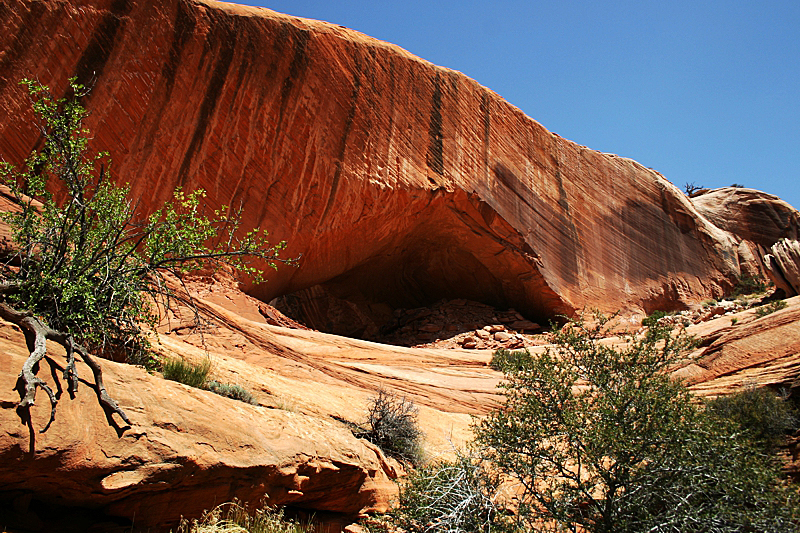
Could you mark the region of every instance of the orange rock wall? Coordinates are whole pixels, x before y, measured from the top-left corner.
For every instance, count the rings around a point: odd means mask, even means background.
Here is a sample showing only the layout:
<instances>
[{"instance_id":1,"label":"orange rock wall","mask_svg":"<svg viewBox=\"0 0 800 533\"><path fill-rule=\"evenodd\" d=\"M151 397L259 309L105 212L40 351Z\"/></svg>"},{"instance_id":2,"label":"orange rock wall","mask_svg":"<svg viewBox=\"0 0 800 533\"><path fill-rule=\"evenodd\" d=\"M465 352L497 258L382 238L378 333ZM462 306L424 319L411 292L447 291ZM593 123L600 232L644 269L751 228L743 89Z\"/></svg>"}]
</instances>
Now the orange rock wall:
<instances>
[{"instance_id":1,"label":"orange rock wall","mask_svg":"<svg viewBox=\"0 0 800 533\"><path fill-rule=\"evenodd\" d=\"M111 151L118 181L129 182L148 208L168 199L174 186L206 188L212 204L244 205L247 225L268 228L275 238L289 240L289 255L303 254L302 267L270 273L270 283L249 290L264 299L322 284L332 295L365 305L414 306L445 298L467 298L518 309L535 320L589 306L608 310L624 308L649 312L656 308L681 307L722 292L740 270L732 238L699 216L685 196L656 172L627 159L590 150L555 135L491 91L458 72L438 67L394 46L335 25L281 15L271 11L209 1L173 0L20 1L0 4L0 152L6 160L20 161L37 142L26 99L15 81L30 75L62 92L70 75L95 86L87 101L96 149Z\"/></svg>"}]
</instances>

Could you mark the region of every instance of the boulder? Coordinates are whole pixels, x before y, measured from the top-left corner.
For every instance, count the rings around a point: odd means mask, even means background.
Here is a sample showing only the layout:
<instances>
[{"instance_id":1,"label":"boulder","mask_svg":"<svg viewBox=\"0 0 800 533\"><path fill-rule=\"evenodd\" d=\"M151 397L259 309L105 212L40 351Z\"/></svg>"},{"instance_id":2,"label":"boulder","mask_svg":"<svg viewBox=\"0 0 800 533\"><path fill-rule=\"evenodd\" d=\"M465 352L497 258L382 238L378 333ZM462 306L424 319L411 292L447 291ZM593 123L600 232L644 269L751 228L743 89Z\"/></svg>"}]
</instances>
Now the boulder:
<instances>
[{"instance_id":1,"label":"boulder","mask_svg":"<svg viewBox=\"0 0 800 533\"><path fill-rule=\"evenodd\" d=\"M768 277L770 278L777 288L782 290L786 296L792 296L800 294L800 241L796 240L783 239L771 246L770 251L764 258Z\"/></svg>"}]
</instances>

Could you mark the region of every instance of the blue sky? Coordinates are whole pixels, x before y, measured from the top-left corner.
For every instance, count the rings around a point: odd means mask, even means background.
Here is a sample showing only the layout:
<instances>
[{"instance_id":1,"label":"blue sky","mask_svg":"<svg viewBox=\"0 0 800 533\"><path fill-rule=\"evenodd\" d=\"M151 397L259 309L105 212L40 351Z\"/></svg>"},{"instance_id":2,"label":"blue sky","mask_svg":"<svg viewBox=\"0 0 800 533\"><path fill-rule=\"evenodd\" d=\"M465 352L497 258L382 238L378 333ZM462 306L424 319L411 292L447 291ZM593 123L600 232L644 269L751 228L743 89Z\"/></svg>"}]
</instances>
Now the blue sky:
<instances>
[{"instance_id":1,"label":"blue sky","mask_svg":"<svg viewBox=\"0 0 800 533\"><path fill-rule=\"evenodd\" d=\"M711 187L739 184L770 192L800 209L800 2L761 0L705 1L693 0L582 1L497 0L490 2L439 0L372 1L336 0L245 0L237 3L264 6L284 13L336 23L398 45L431 62L461 71L499 94L553 132L591 148L632 158L659 171L681 188L686 182Z\"/></svg>"}]
</instances>

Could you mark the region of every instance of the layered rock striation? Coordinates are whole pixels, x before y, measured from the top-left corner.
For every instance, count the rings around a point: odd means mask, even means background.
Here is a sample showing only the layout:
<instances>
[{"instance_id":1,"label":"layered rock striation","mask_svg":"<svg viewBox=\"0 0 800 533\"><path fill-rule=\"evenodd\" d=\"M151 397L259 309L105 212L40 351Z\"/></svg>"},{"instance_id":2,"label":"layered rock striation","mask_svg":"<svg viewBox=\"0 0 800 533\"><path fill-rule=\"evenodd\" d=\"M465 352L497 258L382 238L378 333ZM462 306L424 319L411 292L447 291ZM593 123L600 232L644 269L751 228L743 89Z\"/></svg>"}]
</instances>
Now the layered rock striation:
<instances>
[{"instance_id":1,"label":"layered rock striation","mask_svg":"<svg viewBox=\"0 0 800 533\"><path fill-rule=\"evenodd\" d=\"M354 334L378 330L396 308L414 308L444 299L463 298L517 311L538 322L585 307L648 313L655 309L682 308L728 290L742 268L760 269L758 258L739 253L740 239L702 215L682 193L656 172L631 160L591 150L553 134L496 94L458 72L435 66L401 49L340 26L282 15L271 11L202 0L76 0L71 2L23 0L0 4L0 155L19 163L39 140L17 79L33 76L61 93L70 75L94 87L86 101L95 149L112 153L116 180L130 183L146 210L167 199L176 186L207 189L211 204L243 206L245 227L261 227L289 243L288 254L304 256L300 267L271 273L269 284L246 288L264 301L294 293L293 304L312 327Z\"/></svg>"}]
</instances>

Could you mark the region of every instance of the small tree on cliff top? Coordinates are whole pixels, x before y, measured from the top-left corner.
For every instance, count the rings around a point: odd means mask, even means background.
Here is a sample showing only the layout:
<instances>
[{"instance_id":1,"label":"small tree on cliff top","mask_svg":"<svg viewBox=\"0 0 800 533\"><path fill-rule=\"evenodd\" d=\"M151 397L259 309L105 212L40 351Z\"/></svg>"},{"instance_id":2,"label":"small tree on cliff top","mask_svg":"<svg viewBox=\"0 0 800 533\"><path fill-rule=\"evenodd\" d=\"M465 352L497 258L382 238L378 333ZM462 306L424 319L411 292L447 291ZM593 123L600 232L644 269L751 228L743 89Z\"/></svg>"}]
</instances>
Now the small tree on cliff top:
<instances>
[{"instance_id":1,"label":"small tree on cliff top","mask_svg":"<svg viewBox=\"0 0 800 533\"><path fill-rule=\"evenodd\" d=\"M177 276L211 262L224 262L261 282L262 273L253 260L275 267L284 244L269 245L264 231L254 230L240 235L241 212L224 207L208 215L201 204L205 191L174 191L174 199L146 217L137 211L137 205L129 199L130 187L113 185L108 174L109 154L92 154L88 148L88 131L82 126L87 113L78 100L88 91L70 79L72 98L55 99L44 85L24 79L44 143L28 157L22 170L0 160L0 178L8 188L17 206L15 211L0 214L11 230L12 239L6 261L0 265L0 317L18 325L24 333L30 352L16 384L21 398L18 413L28 423L37 388L43 389L51 401L51 418L41 431L45 432L54 419L58 396L36 375L40 361L45 357L47 340L63 345L68 355L63 377L73 398L78 385L75 361L77 353L93 371L100 403L109 417L115 412L128 424L127 416L107 393L103 384L101 368L89 353L120 354L130 362L144 362L150 347L146 332L159 322L158 308L169 309L178 301L192 303L191 298L171 290L168 275ZM51 187L66 194L63 201L57 201L47 186L51 178L58 182Z\"/></svg>"}]
</instances>

